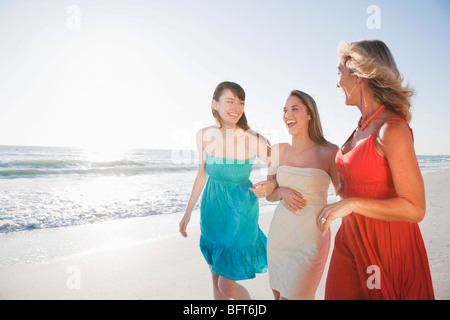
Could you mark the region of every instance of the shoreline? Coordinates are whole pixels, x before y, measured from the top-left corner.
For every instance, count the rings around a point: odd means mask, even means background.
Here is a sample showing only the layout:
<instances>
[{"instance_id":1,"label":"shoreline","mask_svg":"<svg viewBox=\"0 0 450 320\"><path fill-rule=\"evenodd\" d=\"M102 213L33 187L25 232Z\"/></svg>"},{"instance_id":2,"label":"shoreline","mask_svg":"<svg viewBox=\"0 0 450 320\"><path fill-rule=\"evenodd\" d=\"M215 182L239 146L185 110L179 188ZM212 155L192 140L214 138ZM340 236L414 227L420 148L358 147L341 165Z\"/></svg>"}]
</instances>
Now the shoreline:
<instances>
[{"instance_id":1,"label":"shoreline","mask_svg":"<svg viewBox=\"0 0 450 320\"><path fill-rule=\"evenodd\" d=\"M65 257L39 262L0 266L0 299L38 299L42 300L85 299L91 300L106 299L185 300L212 300L211 274L198 246L200 232L198 222L198 212L193 212L187 239L177 234L166 234L162 237L143 239L146 229L150 224L136 218L127 222L121 220L117 222L93 224L86 227L100 239L116 239L128 234L136 237L128 241L114 241L103 247L100 242L90 243L90 249L80 247L79 252ZM437 171L423 173L425 183L427 210L424 220L419 224L428 254L436 299L450 299L450 271L448 267L450 260L450 234L446 229L450 221L445 209L450 205L449 188L443 187L450 184L450 168ZM22 233L21 237L30 243L37 240L32 234L43 233L48 245L53 247L76 240L84 232L80 226L74 226L67 229L59 232L49 229ZM258 274L255 279L240 281L248 290L254 300L272 300L273 296L268 282L268 273ZM336 221L331 224L332 238L330 252L325 270L316 294L316 300L323 300L325 281L335 233L340 223ZM275 206L262 206L260 217L260 227L267 234ZM176 221L174 228L178 230L178 218L174 215L172 221L164 221L169 225Z\"/></svg>"}]
</instances>

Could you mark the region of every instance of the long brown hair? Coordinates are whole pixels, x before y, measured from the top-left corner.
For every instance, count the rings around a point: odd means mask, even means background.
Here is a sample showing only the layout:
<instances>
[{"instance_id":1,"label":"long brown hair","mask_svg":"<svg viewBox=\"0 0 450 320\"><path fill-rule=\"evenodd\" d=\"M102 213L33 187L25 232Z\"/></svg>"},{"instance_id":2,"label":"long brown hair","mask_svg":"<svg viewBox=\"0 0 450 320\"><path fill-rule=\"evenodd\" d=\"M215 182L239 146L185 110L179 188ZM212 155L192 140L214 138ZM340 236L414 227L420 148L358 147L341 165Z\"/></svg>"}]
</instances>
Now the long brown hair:
<instances>
[{"instance_id":1,"label":"long brown hair","mask_svg":"<svg viewBox=\"0 0 450 320\"><path fill-rule=\"evenodd\" d=\"M228 81L220 82L216 87L213 95L213 99L218 102L221 96L226 89L230 90L236 97L245 102L245 92L243 88L237 83ZM251 129L248 124L247 119L244 112L236 125L240 128L262 139L266 143L268 147L270 153L270 148L271 146L269 140L263 136ZM222 120L219 113L216 109L211 106L213 116L215 119L217 124L221 129L222 125Z\"/></svg>"},{"instance_id":2,"label":"long brown hair","mask_svg":"<svg viewBox=\"0 0 450 320\"><path fill-rule=\"evenodd\" d=\"M322 144L326 143L328 141L324 138L321 123L317 106L314 99L306 93L299 90L292 90L289 96L294 96L299 98L305 106L307 110L308 115L310 115L311 119L308 126L308 132L309 136L315 143Z\"/></svg>"}]
</instances>

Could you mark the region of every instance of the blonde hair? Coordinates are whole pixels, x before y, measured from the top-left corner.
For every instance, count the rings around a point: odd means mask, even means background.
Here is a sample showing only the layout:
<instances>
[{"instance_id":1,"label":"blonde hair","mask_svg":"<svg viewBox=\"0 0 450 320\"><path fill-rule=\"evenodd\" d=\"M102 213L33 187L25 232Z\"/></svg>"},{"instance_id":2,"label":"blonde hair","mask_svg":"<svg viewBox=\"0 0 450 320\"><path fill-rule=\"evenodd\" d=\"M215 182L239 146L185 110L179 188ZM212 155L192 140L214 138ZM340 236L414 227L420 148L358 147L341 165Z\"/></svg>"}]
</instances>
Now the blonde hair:
<instances>
[{"instance_id":1,"label":"blonde hair","mask_svg":"<svg viewBox=\"0 0 450 320\"><path fill-rule=\"evenodd\" d=\"M357 76L368 80L368 84L376 99L388 109L392 111L408 122L411 122L411 114L410 110L411 106L410 100L414 93L414 90L410 88L409 84L403 86L403 79L398 70L394 58L386 44L379 40L363 40L361 41L347 43L342 41L338 47L338 54L343 59L344 65L348 69L350 73Z\"/></svg>"},{"instance_id":2,"label":"blonde hair","mask_svg":"<svg viewBox=\"0 0 450 320\"><path fill-rule=\"evenodd\" d=\"M307 110L308 115L310 115L311 119L308 126L308 132L309 136L315 143L322 144L326 143L328 141L324 138L321 123L317 106L314 99L306 93L299 90L292 90L288 96L294 96L299 98L305 106Z\"/></svg>"}]
</instances>

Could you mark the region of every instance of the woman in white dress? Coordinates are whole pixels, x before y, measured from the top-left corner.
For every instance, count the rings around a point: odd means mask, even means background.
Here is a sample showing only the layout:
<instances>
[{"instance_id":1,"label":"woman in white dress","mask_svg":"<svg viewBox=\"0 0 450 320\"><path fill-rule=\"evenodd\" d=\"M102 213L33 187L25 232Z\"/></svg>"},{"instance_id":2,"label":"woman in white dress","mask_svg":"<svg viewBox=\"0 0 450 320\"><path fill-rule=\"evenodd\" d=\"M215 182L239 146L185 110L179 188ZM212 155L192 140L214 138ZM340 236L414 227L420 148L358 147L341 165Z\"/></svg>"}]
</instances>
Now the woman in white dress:
<instances>
[{"instance_id":1,"label":"woman in white dress","mask_svg":"<svg viewBox=\"0 0 450 320\"><path fill-rule=\"evenodd\" d=\"M321 279L329 251L330 239L329 233L323 236L316 224L316 214L327 202L328 189L331 180L338 195L338 175L335 166L335 156L338 150L337 146L328 142L323 136L320 120L315 101L308 94L295 90L290 93L283 110L283 119L288 130L292 137L292 144L284 143L276 145L272 148L272 160L269 167L268 180L276 179L279 187L266 198L270 201L280 201L274 214L269 231L267 247L269 278L275 299L314 299L317 287Z\"/></svg>"}]
</instances>

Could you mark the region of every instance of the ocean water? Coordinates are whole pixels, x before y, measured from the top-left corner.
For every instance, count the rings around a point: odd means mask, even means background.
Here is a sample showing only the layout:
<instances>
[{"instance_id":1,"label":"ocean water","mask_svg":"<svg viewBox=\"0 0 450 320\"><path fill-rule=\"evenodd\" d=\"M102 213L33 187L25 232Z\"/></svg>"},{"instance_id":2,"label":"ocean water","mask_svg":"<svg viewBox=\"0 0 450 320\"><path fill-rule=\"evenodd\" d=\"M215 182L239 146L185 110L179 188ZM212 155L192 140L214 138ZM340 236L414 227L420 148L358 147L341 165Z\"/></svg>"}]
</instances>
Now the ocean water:
<instances>
[{"instance_id":1,"label":"ocean water","mask_svg":"<svg viewBox=\"0 0 450 320\"><path fill-rule=\"evenodd\" d=\"M140 149L120 151L90 151L73 148L0 146L0 234L28 230L52 228L89 224L97 222L149 216L168 215L184 212L189 198L197 171L198 163L197 152L191 151L163 150L144 150ZM266 174L266 165L256 162L251 178L255 182L262 180ZM268 205L266 201L262 200L260 205ZM199 200L195 209L199 208Z\"/></svg>"},{"instance_id":2,"label":"ocean water","mask_svg":"<svg viewBox=\"0 0 450 320\"><path fill-rule=\"evenodd\" d=\"M175 214L184 212L190 194L197 170L197 153L193 151L135 149L122 151L90 151L74 148L0 146L0 234L27 230L42 229L91 224L97 222L152 216L161 216ZM450 167L450 156L417 156L422 172L434 171ZM257 161L250 178L254 183L266 179L266 165ZM259 205L264 206L272 204L262 199ZM330 185L329 196L334 198L334 191Z\"/></svg>"}]
</instances>

